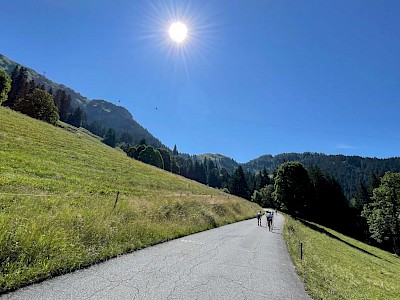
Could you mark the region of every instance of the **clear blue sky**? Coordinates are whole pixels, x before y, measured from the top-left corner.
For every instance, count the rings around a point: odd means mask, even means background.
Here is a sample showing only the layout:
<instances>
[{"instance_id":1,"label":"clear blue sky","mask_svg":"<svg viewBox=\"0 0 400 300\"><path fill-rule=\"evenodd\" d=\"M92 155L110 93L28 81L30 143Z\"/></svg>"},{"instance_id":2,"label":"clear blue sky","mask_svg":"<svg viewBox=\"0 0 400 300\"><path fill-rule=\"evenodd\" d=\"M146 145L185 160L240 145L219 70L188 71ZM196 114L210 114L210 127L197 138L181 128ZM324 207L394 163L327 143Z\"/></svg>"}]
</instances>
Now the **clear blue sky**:
<instances>
[{"instance_id":1,"label":"clear blue sky","mask_svg":"<svg viewBox=\"0 0 400 300\"><path fill-rule=\"evenodd\" d=\"M41 73L45 71L49 79L67 85L90 99L103 99L126 107L137 121L170 148L176 144L180 152L195 154L208 152L226 155L242 163L262 155L305 151L376 157L400 156L400 0L369 1L335 0L296 1L240 0L156 1L144 0L14 0L1 3L0 36L0 53ZM169 24L175 20L186 22L188 29L188 39L179 46L170 40L167 32Z\"/></svg>"}]
</instances>

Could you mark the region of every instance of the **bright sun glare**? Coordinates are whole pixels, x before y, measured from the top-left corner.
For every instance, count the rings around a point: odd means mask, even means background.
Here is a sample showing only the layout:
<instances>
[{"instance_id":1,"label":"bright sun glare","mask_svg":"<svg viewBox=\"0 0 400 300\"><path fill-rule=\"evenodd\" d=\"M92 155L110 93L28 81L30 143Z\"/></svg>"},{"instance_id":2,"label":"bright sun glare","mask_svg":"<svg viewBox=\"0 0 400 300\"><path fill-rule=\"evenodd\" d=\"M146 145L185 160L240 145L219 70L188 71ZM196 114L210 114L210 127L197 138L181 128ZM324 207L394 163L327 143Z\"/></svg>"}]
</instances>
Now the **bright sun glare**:
<instances>
[{"instance_id":1,"label":"bright sun glare","mask_svg":"<svg viewBox=\"0 0 400 300\"><path fill-rule=\"evenodd\" d=\"M171 39L177 43L181 43L186 39L188 30L186 25L184 23L180 22L174 22L169 28L169 35Z\"/></svg>"}]
</instances>

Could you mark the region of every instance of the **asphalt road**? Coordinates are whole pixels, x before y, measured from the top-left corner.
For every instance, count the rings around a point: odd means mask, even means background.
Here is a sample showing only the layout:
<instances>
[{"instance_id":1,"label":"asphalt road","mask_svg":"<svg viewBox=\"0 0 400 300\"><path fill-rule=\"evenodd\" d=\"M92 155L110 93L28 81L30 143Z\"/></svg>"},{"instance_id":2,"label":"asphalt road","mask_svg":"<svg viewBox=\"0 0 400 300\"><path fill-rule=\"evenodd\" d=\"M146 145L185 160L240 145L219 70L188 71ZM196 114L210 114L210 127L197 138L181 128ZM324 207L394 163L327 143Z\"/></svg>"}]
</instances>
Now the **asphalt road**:
<instances>
[{"instance_id":1,"label":"asphalt road","mask_svg":"<svg viewBox=\"0 0 400 300\"><path fill-rule=\"evenodd\" d=\"M56 299L160 299L298 299L309 299L299 278L296 274L282 236L284 217L278 214L275 218L273 232L267 231L265 216L262 220L262 227L257 226L257 219L236 223L171 241L128 254L97 265L30 286L2 296L2 300L11 300L27 299L31 300Z\"/></svg>"}]
</instances>

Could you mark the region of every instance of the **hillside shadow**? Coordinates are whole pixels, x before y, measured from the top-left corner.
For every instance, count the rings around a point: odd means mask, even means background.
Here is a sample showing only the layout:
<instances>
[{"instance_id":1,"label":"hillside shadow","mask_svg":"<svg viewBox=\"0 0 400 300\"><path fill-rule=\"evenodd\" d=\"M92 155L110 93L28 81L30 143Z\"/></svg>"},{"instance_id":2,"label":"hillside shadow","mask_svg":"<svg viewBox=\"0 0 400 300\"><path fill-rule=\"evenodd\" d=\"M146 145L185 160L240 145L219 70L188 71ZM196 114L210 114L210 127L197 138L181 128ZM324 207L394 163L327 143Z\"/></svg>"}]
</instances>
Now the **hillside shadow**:
<instances>
[{"instance_id":1,"label":"hillside shadow","mask_svg":"<svg viewBox=\"0 0 400 300\"><path fill-rule=\"evenodd\" d=\"M296 219L299 221L303 224L311 229L319 232L339 241L344 243L352 248L360 251L366 254L370 255L379 259L381 259L391 263L391 262L376 255L366 250L359 247L348 242L329 232L323 228L320 227L305 220L301 219Z\"/></svg>"}]
</instances>

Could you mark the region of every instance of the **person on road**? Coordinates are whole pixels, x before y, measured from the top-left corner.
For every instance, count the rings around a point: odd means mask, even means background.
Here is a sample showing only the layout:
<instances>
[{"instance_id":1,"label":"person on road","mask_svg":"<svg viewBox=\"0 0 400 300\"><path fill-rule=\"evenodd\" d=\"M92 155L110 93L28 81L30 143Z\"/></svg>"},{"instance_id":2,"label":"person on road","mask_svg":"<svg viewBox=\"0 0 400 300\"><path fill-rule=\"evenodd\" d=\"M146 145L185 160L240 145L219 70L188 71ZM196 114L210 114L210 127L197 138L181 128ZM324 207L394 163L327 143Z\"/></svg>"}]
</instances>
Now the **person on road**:
<instances>
[{"instance_id":1,"label":"person on road","mask_svg":"<svg viewBox=\"0 0 400 300\"><path fill-rule=\"evenodd\" d=\"M269 231L273 230L272 229L272 223L273 215L270 211L266 211L267 224L268 226Z\"/></svg>"},{"instance_id":2,"label":"person on road","mask_svg":"<svg viewBox=\"0 0 400 300\"><path fill-rule=\"evenodd\" d=\"M257 214L258 226L261 226L261 220L262 214L260 210Z\"/></svg>"}]
</instances>

